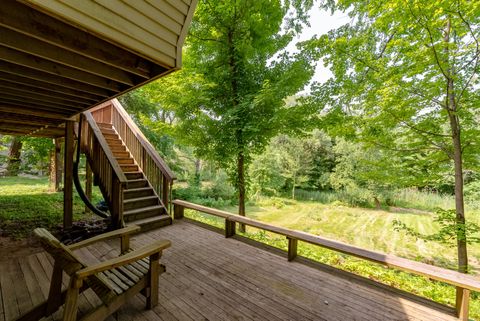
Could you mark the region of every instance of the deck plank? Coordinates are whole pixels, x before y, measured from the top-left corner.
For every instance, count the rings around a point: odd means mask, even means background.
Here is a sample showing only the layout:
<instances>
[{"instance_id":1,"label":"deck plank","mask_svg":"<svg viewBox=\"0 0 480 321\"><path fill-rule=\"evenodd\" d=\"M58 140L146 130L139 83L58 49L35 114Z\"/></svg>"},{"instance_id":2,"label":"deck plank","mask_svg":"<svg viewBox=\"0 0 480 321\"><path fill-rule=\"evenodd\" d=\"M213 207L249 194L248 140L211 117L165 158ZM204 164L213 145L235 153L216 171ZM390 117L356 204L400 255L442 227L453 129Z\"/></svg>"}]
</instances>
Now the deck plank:
<instances>
[{"instance_id":1,"label":"deck plank","mask_svg":"<svg viewBox=\"0 0 480 321\"><path fill-rule=\"evenodd\" d=\"M164 252L161 262L167 266L167 271L159 277L159 305L151 310L145 310L145 297L137 295L118 311L118 321L170 321L215 320L227 321L234 320L254 321L319 320L445 320L456 320L450 309L403 292L326 267L305 265L299 262L288 262L285 258L264 249L250 245L235 239L225 239L222 235L184 221L177 222L173 225L134 236L131 241L133 249L160 239L171 239L172 247ZM46 253L42 252L27 257L0 263L0 321L10 321L47 297L53 264L52 260ZM85 261L94 262L114 257L119 254L117 241L108 241L76 251ZM87 290L80 297L80 315L101 303L92 290ZM42 320L61 320L62 312L62 308L53 316ZM64 277L63 288L67 285L68 277ZM116 319L112 316L106 320L112 321Z\"/></svg>"},{"instance_id":2,"label":"deck plank","mask_svg":"<svg viewBox=\"0 0 480 321\"><path fill-rule=\"evenodd\" d=\"M15 283L16 281L11 272L12 268L12 261L5 261L0 266L0 280L2 295L5 316L5 320L9 321L14 319L20 315L19 309L15 293Z\"/></svg>"}]
</instances>

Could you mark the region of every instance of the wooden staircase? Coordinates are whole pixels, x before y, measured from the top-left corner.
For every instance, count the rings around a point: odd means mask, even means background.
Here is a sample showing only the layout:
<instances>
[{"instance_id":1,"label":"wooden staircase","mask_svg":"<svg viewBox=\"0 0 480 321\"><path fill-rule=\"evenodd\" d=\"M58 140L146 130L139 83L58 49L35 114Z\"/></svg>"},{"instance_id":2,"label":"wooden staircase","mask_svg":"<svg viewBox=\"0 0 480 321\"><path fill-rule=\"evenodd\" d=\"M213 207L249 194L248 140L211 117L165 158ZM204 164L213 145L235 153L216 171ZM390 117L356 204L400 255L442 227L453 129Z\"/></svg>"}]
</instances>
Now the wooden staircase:
<instances>
[{"instance_id":1,"label":"wooden staircase","mask_svg":"<svg viewBox=\"0 0 480 321\"><path fill-rule=\"evenodd\" d=\"M175 177L168 167L131 119L117 100L112 100L93 109L83 114L84 120L82 130L82 150L85 154L96 177L96 180L109 207L113 223L119 227L127 224L135 224L146 230L172 224L172 219L169 214L172 184Z\"/></svg>"},{"instance_id":2,"label":"wooden staircase","mask_svg":"<svg viewBox=\"0 0 480 321\"><path fill-rule=\"evenodd\" d=\"M140 226L144 230L151 229L171 224L172 220L167 211L160 198L148 181L114 128L112 124L104 123L97 123L106 141L127 179L127 186L124 191L123 208L123 219L127 225L133 223Z\"/></svg>"}]
</instances>

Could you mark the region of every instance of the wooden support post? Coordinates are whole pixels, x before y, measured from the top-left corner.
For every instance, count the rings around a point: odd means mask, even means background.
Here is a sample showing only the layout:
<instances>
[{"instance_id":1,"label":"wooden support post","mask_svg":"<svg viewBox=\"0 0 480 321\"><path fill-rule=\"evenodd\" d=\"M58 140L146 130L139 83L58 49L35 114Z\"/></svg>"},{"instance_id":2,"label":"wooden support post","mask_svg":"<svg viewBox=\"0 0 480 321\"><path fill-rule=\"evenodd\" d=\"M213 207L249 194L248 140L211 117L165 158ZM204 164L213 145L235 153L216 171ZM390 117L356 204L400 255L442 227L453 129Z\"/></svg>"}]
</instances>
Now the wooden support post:
<instances>
[{"instance_id":1,"label":"wooden support post","mask_svg":"<svg viewBox=\"0 0 480 321\"><path fill-rule=\"evenodd\" d=\"M225 219L225 236L226 238L234 236L236 233L236 223L227 219Z\"/></svg>"},{"instance_id":2,"label":"wooden support post","mask_svg":"<svg viewBox=\"0 0 480 321\"><path fill-rule=\"evenodd\" d=\"M458 318L463 321L468 321L469 311L470 290L465 289L457 286L456 291L456 310Z\"/></svg>"},{"instance_id":3,"label":"wooden support post","mask_svg":"<svg viewBox=\"0 0 480 321\"><path fill-rule=\"evenodd\" d=\"M165 176L163 176L162 183L163 184L162 189L162 201L164 205L166 208L167 212L169 212L170 203L169 200L169 189L170 185L168 181Z\"/></svg>"},{"instance_id":4,"label":"wooden support post","mask_svg":"<svg viewBox=\"0 0 480 321\"><path fill-rule=\"evenodd\" d=\"M121 228L123 225L123 187L121 183L118 179L116 177L112 183L112 208L111 212L112 218L112 223L114 224L115 228Z\"/></svg>"},{"instance_id":5,"label":"wooden support post","mask_svg":"<svg viewBox=\"0 0 480 321\"><path fill-rule=\"evenodd\" d=\"M160 253L156 253L150 256L149 273L148 281L149 283L148 288L149 286L149 294L147 298L147 309L151 309L155 307L158 303L159 287L158 283L159 281L159 265Z\"/></svg>"},{"instance_id":6,"label":"wooden support post","mask_svg":"<svg viewBox=\"0 0 480 321\"><path fill-rule=\"evenodd\" d=\"M74 146L74 121L66 121L65 132L64 160L64 214L63 227L67 229L72 227L73 219L73 168Z\"/></svg>"},{"instance_id":7,"label":"wooden support post","mask_svg":"<svg viewBox=\"0 0 480 321\"><path fill-rule=\"evenodd\" d=\"M184 207L180 205L176 204L174 204L174 219L182 219L184 216Z\"/></svg>"},{"instance_id":8,"label":"wooden support post","mask_svg":"<svg viewBox=\"0 0 480 321\"><path fill-rule=\"evenodd\" d=\"M123 254L127 253L130 248L130 236L129 234L125 234L121 236L121 254Z\"/></svg>"},{"instance_id":9,"label":"wooden support post","mask_svg":"<svg viewBox=\"0 0 480 321\"><path fill-rule=\"evenodd\" d=\"M288 241L288 261L291 261L295 259L297 255L297 250L298 240L293 238L287 237Z\"/></svg>"},{"instance_id":10,"label":"wooden support post","mask_svg":"<svg viewBox=\"0 0 480 321\"><path fill-rule=\"evenodd\" d=\"M88 161L87 159L86 164L86 170L85 189L85 193L88 199L91 200L92 200L92 171ZM90 212L90 210L87 205L86 207L85 205L85 212L86 214Z\"/></svg>"}]
</instances>

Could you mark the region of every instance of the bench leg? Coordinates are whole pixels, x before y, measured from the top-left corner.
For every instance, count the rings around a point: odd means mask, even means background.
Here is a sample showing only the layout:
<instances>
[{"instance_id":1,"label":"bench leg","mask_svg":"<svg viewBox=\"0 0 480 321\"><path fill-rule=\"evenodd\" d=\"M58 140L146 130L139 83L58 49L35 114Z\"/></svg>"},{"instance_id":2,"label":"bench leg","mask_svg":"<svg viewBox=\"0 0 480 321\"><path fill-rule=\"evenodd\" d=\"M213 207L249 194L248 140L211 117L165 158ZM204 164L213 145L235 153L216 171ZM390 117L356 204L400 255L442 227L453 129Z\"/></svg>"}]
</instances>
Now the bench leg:
<instances>
[{"instance_id":1,"label":"bench leg","mask_svg":"<svg viewBox=\"0 0 480 321\"><path fill-rule=\"evenodd\" d=\"M78 309L78 302L79 290L82 285L82 281L77 280L76 278L72 277L70 281L69 288L67 289L67 293L65 305L64 310L63 321L76 321Z\"/></svg>"},{"instance_id":2,"label":"bench leg","mask_svg":"<svg viewBox=\"0 0 480 321\"><path fill-rule=\"evenodd\" d=\"M147 309L151 309L158 304L158 293L159 287L158 289L159 275L159 261L161 254L159 253L154 253L150 258L150 263L148 277L148 286L150 290L147 298Z\"/></svg>"}]
</instances>

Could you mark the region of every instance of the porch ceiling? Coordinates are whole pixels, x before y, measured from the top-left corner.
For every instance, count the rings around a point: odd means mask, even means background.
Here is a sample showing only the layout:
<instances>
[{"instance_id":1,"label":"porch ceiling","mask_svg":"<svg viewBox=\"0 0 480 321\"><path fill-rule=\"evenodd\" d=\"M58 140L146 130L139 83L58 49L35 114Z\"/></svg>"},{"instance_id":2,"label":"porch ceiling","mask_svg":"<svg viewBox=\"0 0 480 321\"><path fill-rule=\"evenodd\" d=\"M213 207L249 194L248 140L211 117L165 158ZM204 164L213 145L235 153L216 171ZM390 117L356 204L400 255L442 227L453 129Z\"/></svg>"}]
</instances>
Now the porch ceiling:
<instances>
[{"instance_id":1,"label":"porch ceiling","mask_svg":"<svg viewBox=\"0 0 480 321\"><path fill-rule=\"evenodd\" d=\"M56 137L64 135L64 121L94 106L177 69L181 67L181 48L196 5L197 0L41 0L3 0L0 9L0 134Z\"/></svg>"}]
</instances>

